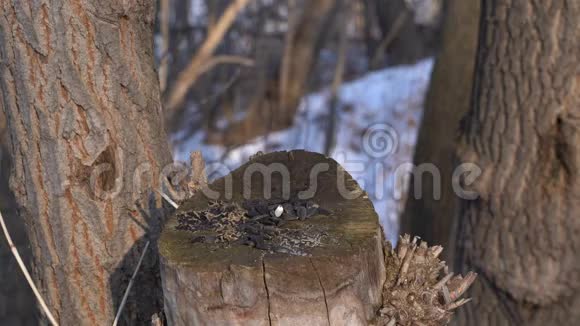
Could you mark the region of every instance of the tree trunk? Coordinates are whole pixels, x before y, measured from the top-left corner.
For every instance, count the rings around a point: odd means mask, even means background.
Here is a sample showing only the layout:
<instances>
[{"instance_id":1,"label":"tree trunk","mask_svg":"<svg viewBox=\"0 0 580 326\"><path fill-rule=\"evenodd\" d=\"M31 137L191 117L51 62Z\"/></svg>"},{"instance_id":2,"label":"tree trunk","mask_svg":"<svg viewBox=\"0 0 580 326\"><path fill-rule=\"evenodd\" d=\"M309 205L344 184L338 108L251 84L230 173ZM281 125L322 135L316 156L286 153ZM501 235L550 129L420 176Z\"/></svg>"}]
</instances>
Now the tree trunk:
<instances>
[{"instance_id":1,"label":"tree trunk","mask_svg":"<svg viewBox=\"0 0 580 326\"><path fill-rule=\"evenodd\" d=\"M17 201L19 215L25 221L34 259L33 274L50 308L62 325L103 325L110 324L146 240L154 240L158 237L161 213L159 199L155 200L151 190L158 184L157 173L170 157L163 127L157 76L154 68L152 34L155 9L154 2L100 0L96 1L2 1L0 12L0 86L12 141L13 165L11 186ZM140 325L161 307L156 255L149 252L137 279L138 289L134 289L124 313L125 321Z\"/></svg>"},{"instance_id":2,"label":"tree trunk","mask_svg":"<svg viewBox=\"0 0 580 326\"><path fill-rule=\"evenodd\" d=\"M326 29L330 28L333 18L336 17L336 12L340 7L341 1L333 0L306 1L306 6L294 26L290 27L287 33L287 38L285 52L281 65L280 71L279 96L279 111L275 114L280 116L272 123L284 126L292 125L301 98L308 83L311 72L322 45L321 41L326 33Z\"/></svg>"},{"instance_id":3,"label":"tree trunk","mask_svg":"<svg viewBox=\"0 0 580 326\"><path fill-rule=\"evenodd\" d=\"M428 175L423 176L418 190L414 184L414 179L410 181L409 193L405 210L401 223L401 234L415 234L430 243L439 244L447 249L454 219L456 215L457 199L452 190L452 177L455 165L455 145L460 119L468 110L476 55L480 8L480 1L450 0L447 6L446 19L443 28L443 44L432 75L431 85L426 101L426 107L422 121L414 157L414 165L419 166L426 163L435 165L441 173L441 184L434 184L434 179ZM434 190L440 190L440 198L434 197ZM421 194L420 198L414 195L417 190Z\"/></svg>"},{"instance_id":4,"label":"tree trunk","mask_svg":"<svg viewBox=\"0 0 580 326\"><path fill-rule=\"evenodd\" d=\"M478 301L460 312L457 321L463 325L576 325L580 317L580 266L578 262L580 222L577 215L580 208L580 81L579 77L580 55L580 2L571 0L498 0L484 2L472 109L463 122L459 153L463 161L476 163L484 172L474 184L479 199L461 202L461 217L457 239L457 264L459 269L473 269L481 275L471 294Z\"/></svg>"}]
</instances>

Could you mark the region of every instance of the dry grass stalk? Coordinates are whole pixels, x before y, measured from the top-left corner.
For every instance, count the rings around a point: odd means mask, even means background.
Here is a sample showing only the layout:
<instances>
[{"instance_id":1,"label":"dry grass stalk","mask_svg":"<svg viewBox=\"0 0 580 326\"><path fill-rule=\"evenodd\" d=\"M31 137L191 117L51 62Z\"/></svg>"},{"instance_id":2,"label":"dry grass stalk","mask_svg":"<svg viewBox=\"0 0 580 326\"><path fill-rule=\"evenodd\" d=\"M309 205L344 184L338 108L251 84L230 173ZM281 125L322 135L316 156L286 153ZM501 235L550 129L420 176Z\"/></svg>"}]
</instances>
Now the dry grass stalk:
<instances>
[{"instance_id":1,"label":"dry grass stalk","mask_svg":"<svg viewBox=\"0 0 580 326\"><path fill-rule=\"evenodd\" d=\"M187 187L192 191L202 184L207 182L205 174L205 164L201 156L201 152L197 151L191 153L192 177ZM133 284L134 284L134 280L140 268L141 264L151 242L147 241L139 260L128 285L114 321L113 326L117 325L120 317ZM168 195L160 191L157 191L161 196L164 199L173 207L176 209L180 206L172 200ZM153 324L160 323L158 315L154 315L152 321Z\"/></svg>"},{"instance_id":2,"label":"dry grass stalk","mask_svg":"<svg viewBox=\"0 0 580 326\"><path fill-rule=\"evenodd\" d=\"M176 209L180 206L172 200L169 196L162 192L159 192L158 190L158 192L162 197L164 199L172 206Z\"/></svg>"},{"instance_id":3,"label":"dry grass stalk","mask_svg":"<svg viewBox=\"0 0 580 326\"><path fill-rule=\"evenodd\" d=\"M56 320L48 308L45 302L33 281L15 245L14 244L5 224L2 214L0 212L0 224L2 228L4 234L6 238L10 249L27 281L40 305L42 310L53 326L59 326Z\"/></svg>"},{"instance_id":4,"label":"dry grass stalk","mask_svg":"<svg viewBox=\"0 0 580 326\"><path fill-rule=\"evenodd\" d=\"M112 326L116 326L118 323L126 302L131 289L134 283L134 281L139 270L145 255L149 247L151 241L147 241L139 259L135 269L130 280L119 307Z\"/></svg>"},{"instance_id":5,"label":"dry grass stalk","mask_svg":"<svg viewBox=\"0 0 580 326\"><path fill-rule=\"evenodd\" d=\"M174 86L168 98L166 106L169 111L173 110L182 103L188 91L202 73L203 69L228 30L241 10L247 5L250 0L235 0L225 11L218 22L214 26L212 30L208 34L207 38L185 69L180 73Z\"/></svg>"}]
</instances>

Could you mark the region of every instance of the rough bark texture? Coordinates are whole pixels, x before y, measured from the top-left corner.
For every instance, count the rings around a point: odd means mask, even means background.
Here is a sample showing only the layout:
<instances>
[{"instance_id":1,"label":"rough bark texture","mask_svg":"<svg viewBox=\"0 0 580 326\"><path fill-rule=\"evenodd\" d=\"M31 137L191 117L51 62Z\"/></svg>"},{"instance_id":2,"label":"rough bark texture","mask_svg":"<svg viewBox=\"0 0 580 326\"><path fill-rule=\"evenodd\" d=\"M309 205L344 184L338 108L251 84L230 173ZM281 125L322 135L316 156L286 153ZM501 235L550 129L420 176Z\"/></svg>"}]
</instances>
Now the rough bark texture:
<instances>
[{"instance_id":1,"label":"rough bark texture","mask_svg":"<svg viewBox=\"0 0 580 326\"><path fill-rule=\"evenodd\" d=\"M193 233L175 229L176 219L170 219L163 232L160 242L161 267L165 301L165 311L170 325L343 325L347 326L366 325L380 307L382 288L386 277L382 244L383 234L371 202L347 173L343 175L348 191L360 194L357 199L346 199L338 193L337 163L319 154L299 151L273 153L261 156L232 172L233 202L240 202L244 199L242 188L250 187L252 199L264 198L263 181L259 173L253 173L251 186L242 182L245 171L253 163L269 165L278 162L288 168L291 195L309 188L312 184L310 170L318 164L327 164L328 170L317 175L317 186L313 201L334 213L328 216L317 215L305 221L288 222L287 227L302 229L313 227L328 234L333 241L323 240L320 246L305 250L311 256L300 256L264 251L240 245L217 249L206 244L192 243ZM180 207L179 212L205 209L209 200L199 191L195 196ZM273 173L271 182L273 197L278 199L284 183L279 173ZM209 187L224 195L227 179L219 179Z\"/></svg>"},{"instance_id":2,"label":"rough bark texture","mask_svg":"<svg viewBox=\"0 0 580 326\"><path fill-rule=\"evenodd\" d=\"M476 55L480 10L480 1L449 0L443 32L443 44L432 75L431 85L426 101L426 107L420 129L413 163L417 166L424 164L434 164L441 172L441 185L435 185L431 176L426 173L421 182L421 189L416 189L414 180L410 181L409 193L404 214L401 223L401 234L415 234L430 243L440 244L447 250L458 200L452 189L452 175L454 170L456 141L460 120L469 109L472 87L472 81ZM434 198L434 187L440 188L441 199ZM420 191L421 197L415 197L415 191Z\"/></svg>"},{"instance_id":3,"label":"rough bark texture","mask_svg":"<svg viewBox=\"0 0 580 326\"><path fill-rule=\"evenodd\" d=\"M487 0L482 3L482 22L472 109L464 121L460 154L463 161L476 162L484 172L473 188L481 195L476 201L462 201L462 216L457 241L458 269L473 269L481 276L471 294L478 302L459 312L458 325L576 325L580 317L580 265L577 260L580 249L580 221L577 216L580 206L580 181L578 172L580 165L580 22L580 2L573 0Z\"/></svg>"},{"instance_id":4,"label":"rough bark texture","mask_svg":"<svg viewBox=\"0 0 580 326\"><path fill-rule=\"evenodd\" d=\"M158 86L152 52L152 28L154 16L154 2L102 0L97 2L88 0L22 1L0 1L0 87L11 136L14 157L11 183L18 205L18 214L25 221L34 259L33 273L50 308L62 325L109 325L146 239L155 240L160 222L159 200L152 199L150 190L158 179L152 176L170 157L163 128ZM160 297L155 254L149 253L143 265L124 315L133 324L140 324L160 308Z\"/></svg>"}]
</instances>

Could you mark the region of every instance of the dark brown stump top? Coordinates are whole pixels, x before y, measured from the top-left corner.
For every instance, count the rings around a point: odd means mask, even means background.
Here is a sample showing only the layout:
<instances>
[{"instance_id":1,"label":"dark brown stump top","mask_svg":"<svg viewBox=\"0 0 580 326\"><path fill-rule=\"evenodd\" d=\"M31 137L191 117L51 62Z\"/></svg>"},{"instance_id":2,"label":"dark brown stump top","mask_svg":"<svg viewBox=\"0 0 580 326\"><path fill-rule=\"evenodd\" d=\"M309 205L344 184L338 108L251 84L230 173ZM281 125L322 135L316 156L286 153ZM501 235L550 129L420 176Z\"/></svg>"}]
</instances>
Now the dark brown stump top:
<instances>
[{"instance_id":1,"label":"dark brown stump top","mask_svg":"<svg viewBox=\"0 0 580 326\"><path fill-rule=\"evenodd\" d=\"M251 160L227 176L214 181L206 191L199 191L182 205L166 224L159 243L160 253L164 260L172 264L198 266L206 270L212 267L223 268L224 264L254 265L260 262L263 256L286 258L293 255L288 253L256 249L250 246L241 244L218 245L209 243L200 243L193 240L201 233L177 229L178 222L176 215L194 211L203 211L216 201L244 205L254 200L276 203L284 200L293 201L300 197L307 201L316 203L324 213L316 214L306 219L286 222L282 228L312 234L322 234L319 244L298 248L306 256L348 256L352 254L351 250L359 250L364 242L374 241L380 226L371 201L349 174L342 169L336 161L321 154L298 150L288 152L276 152L259 156ZM264 183L271 192L269 199L264 190Z\"/></svg>"}]
</instances>

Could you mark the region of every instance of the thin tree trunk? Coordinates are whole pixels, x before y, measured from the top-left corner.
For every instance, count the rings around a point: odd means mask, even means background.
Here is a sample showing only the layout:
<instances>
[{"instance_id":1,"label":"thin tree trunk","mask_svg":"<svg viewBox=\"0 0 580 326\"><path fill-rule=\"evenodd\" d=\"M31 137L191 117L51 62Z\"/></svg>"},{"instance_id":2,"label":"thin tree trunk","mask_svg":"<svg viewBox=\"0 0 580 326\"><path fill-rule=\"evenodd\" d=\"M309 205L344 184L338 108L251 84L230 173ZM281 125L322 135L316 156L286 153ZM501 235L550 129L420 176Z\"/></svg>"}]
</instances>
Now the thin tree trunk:
<instances>
[{"instance_id":1,"label":"thin tree trunk","mask_svg":"<svg viewBox=\"0 0 580 326\"><path fill-rule=\"evenodd\" d=\"M458 324L466 325L576 325L580 317L580 266L578 260L580 249L580 221L577 214L580 209L580 70L580 2L573 0L497 0L483 2L483 12L472 109L464 121L459 151L463 161L477 163L484 172L474 185L480 197L472 201L462 200L460 227L457 237L457 263L460 270L474 270L481 275L471 294L478 302L459 312Z\"/></svg>"},{"instance_id":2,"label":"thin tree trunk","mask_svg":"<svg viewBox=\"0 0 580 326\"><path fill-rule=\"evenodd\" d=\"M280 69L279 96L279 112L275 112L277 116L273 122L275 130L289 126L293 123L299 102L305 90L309 80L309 76L316 60L321 47L321 42L326 31L324 29L329 27L333 21L339 6L337 0L320 0L307 2L295 26L291 26L288 30L285 51Z\"/></svg>"},{"instance_id":3,"label":"thin tree trunk","mask_svg":"<svg viewBox=\"0 0 580 326\"><path fill-rule=\"evenodd\" d=\"M159 232L161 205L151 194L159 179L153 175L171 158L163 128L157 76L154 68L152 34L155 9L154 2L100 0L96 1L5 1L0 2L0 88L10 130L14 157L11 184L17 201L19 215L25 221L34 259L33 272L50 308L62 325L106 325L112 322L116 309L146 240L155 240ZM141 324L161 308L155 253L151 252L147 256L124 314L126 323Z\"/></svg>"},{"instance_id":4,"label":"thin tree trunk","mask_svg":"<svg viewBox=\"0 0 580 326\"><path fill-rule=\"evenodd\" d=\"M472 89L472 81L476 55L480 10L480 1L449 0L445 23L443 27L443 44L432 75L431 85L426 101L426 107L422 121L414 157L415 166L423 164L433 164L439 169L441 176L441 184L434 184L432 176L423 177L420 189L415 189L414 180L411 180L405 212L401 221L401 234L415 234L427 242L441 245L448 250L453 221L456 215L457 199L452 188L452 177L455 165L455 145L460 119L468 111ZM434 197L434 190L440 191L441 198ZM417 190L421 193L421 198L413 196Z\"/></svg>"}]
</instances>

